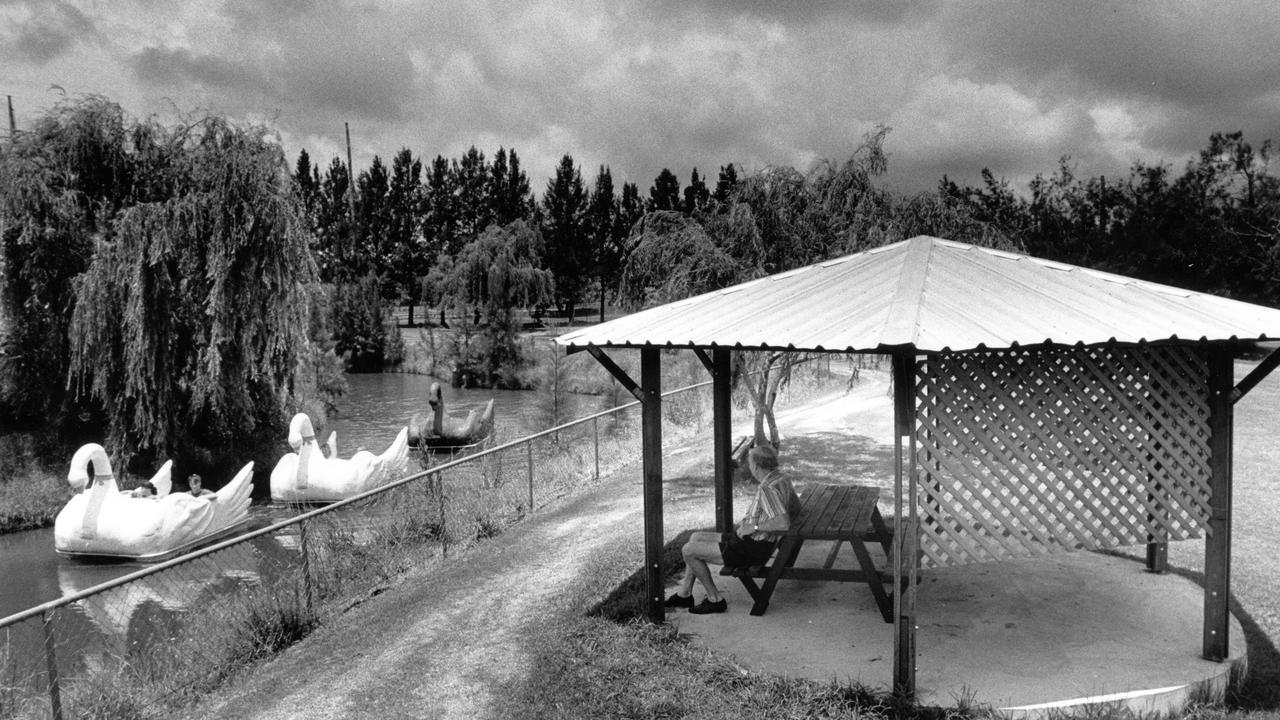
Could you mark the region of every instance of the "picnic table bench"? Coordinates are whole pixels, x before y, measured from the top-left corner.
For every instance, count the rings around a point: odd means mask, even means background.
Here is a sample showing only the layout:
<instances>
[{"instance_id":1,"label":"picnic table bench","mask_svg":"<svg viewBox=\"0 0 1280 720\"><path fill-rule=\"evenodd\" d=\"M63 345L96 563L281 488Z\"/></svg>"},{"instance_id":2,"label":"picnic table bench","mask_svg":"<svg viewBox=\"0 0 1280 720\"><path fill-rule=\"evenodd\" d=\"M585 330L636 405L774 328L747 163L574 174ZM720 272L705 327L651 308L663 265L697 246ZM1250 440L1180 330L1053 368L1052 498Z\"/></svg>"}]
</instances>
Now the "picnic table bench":
<instances>
[{"instance_id":1,"label":"picnic table bench","mask_svg":"<svg viewBox=\"0 0 1280 720\"><path fill-rule=\"evenodd\" d=\"M876 567L866 546L867 541L878 542L888 559L892 548L892 537L877 508L878 488L854 485L817 485L806 488L801 499L802 507L790 530L783 536L770 564L745 567L724 567L720 574L740 578L753 600L752 616L764 615L779 579L811 579L844 582L866 582L886 623L892 621L892 601L885 583L892 587L892 579ZM822 567L794 567L800 551L806 540L834 541ZM857 570L832 567L845 541L852 547L860 566ZM757 586L756 579L765 579L763 587Z\"/></svg>"}]
</instances>

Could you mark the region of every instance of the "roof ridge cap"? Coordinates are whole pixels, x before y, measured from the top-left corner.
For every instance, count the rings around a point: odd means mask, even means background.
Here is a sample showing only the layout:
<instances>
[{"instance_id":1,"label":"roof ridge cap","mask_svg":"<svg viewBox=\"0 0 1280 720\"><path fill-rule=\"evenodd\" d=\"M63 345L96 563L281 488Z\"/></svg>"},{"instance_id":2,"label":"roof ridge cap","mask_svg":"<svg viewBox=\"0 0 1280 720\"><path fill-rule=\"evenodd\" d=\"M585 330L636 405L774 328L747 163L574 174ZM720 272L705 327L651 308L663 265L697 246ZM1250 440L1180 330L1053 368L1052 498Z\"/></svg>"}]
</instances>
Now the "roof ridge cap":
<instances>
[{"instance_id":1,"label":"roof ridge cap","mask_svg":"<svg viewBox=\"0 0 1280 720\"><path fill-rule=\"evenodd\" d=\"M880 344L885 345L899 345L916 344L919 317L922 309L921 299L936 238L921 235L911 239L905 247L902 266L893 299L889 305L888 314L880 334Z\"/></svg>"}]
</instances>

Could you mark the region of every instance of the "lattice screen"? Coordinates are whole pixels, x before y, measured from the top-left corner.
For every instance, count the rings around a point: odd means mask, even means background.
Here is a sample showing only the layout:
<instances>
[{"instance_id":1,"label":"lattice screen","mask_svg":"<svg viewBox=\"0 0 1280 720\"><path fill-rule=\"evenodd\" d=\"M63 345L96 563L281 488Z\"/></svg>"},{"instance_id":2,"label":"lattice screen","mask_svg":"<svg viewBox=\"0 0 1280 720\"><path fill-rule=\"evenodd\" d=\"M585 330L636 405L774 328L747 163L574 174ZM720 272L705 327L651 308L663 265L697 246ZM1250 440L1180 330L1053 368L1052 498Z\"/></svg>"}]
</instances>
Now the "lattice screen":
<instances>
[{"instance_id":1,"label":"lattice screen","mask_svg":"<svg viewBox=\"0 0 1280 720\"><path fill-rule=\"evenodd\" d=\"M1201 353L1181 347L1103 348L1058 348L933 355L917 364L917 459L923 564L941 566L1040 555L1056 551L1120 546L1197 537L1207 524L1209 464L1207 365Z\"/></svg>"}]
</instances>

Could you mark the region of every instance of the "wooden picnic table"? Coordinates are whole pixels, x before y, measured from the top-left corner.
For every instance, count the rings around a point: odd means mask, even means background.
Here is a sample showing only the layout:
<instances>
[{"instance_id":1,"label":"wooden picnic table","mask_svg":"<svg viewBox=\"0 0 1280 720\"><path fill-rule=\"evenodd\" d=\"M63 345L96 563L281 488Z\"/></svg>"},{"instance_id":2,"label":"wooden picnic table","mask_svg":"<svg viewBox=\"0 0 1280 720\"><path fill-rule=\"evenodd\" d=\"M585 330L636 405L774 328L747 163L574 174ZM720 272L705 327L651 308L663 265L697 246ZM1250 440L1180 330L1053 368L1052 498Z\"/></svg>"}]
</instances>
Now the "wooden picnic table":
<instances>
[{"instance_id":1,"label":"wooden picnic table","mask_svg":"<svg viewBox=\"0 0 1280 720\"><path fill-rule=\"evenodd\" d=\"M877 508L879 488L857 485L815 485L805 489L801 498L802 508L791 529L782 537L771 564L740 568L724 568L721 574L739 577L754 601L751 615L764 615L779 579L806 579L845 582L866 582L886 623L892 622L892 600L885 586L892 586L892 580L876 566L866 546L866 541L879 542L888 559L892 546L892 537ZM806 540L834 541L822 567L794 567L800 551ZM852 547L859 564L859 570L833 568L840 549L846 542ZM756 585L756 579L764 579L763 588Z\"/></svg>"}]
</instances>

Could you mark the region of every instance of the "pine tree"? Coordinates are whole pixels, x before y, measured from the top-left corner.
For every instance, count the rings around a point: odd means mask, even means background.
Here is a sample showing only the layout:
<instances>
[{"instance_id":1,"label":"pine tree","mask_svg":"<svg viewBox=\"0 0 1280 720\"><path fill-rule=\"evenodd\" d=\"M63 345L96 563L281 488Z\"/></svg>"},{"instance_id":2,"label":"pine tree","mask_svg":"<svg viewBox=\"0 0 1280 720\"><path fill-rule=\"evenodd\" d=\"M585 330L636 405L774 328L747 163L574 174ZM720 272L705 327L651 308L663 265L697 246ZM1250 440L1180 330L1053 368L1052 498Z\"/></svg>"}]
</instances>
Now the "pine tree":
<instances>
[{"instance_id":1,"label":"pine tree","mask_svg":"<svg viewBox=\"0 0 1280 720\"><path fill-rule=\"evenodd\" d=\"M620 255L615 240L614 229L617 223L617 204L610 168L601 165L590 198L585 219L587 236L591 244L595 273L598 280L599 310L601 323L605 318L605 297L610 278L616 273Z\"/></svg>"},{"instance_id":2,"label":"pine tree","mask_svg":"<svg viewBox=\"0 0 1280 720\"><path fill-rule=\"evenodd\" d=\"M398 296L404 298L408 307L408 326L415 326L415 307L421 299L421 277L427 273L427 262L422 233L425 191L422 182L422 163L405 147L394 157L387 201L390 256L388 264L388 272Z\"/></svg>"},{"instance_id":3,"label":"pine tree","mask_svg":"<svg viewBox=\"0 0 1280 720\"><path fill-rule=\"evenodd\" d=\"M680 186L678 179L669 169L664 168L659 174L649 192L649 200L647 210L652 211L678 211L682 209Z\"/></svg>"},{"instance_id":4,"label":"pine tree","mask_svg":"<svg viewBox=\"0 0 1280 720\"><path fill-rule=\"evenodd\" d=\"M447 159L438 155L432 162L426 181L426 203L423 221L423 238L428 275L436 265L456 252L460 246L455 189L456 178ZM434 302L439 299L438 290L433 288L429 291L424 288L423 296ZM440 310L439 325L446 326L443 305Z\"/></svg>"},{"instance_id":5,"label":"pine tree","mask_svg":"<svg viewBox=\"0 0 1280 720\"><path fill-rule=\"evenodd\" d=\"M547 248L547 265L555 279L557 304L572 323L577 302L581 299L587 276L591 270L591 245L586 235L585 218L587 198L580 172L574 165L572 157L566 153L557 168L555 177L548 182L543 198L543 235Z\"/></svg>"},{"instance_id":6,"label":"pine tree","mask_svg":"<svg viewBox=\"0 0 1280 720\"><path fill-rule=\"evenodd\" d=\"M623 184L616 221L614 236L616 244L625 251L626 244L625 240L631 233L633 225L645 214L644 204L639 195L638 186L629 182Z\"/></svg>"},{"instance_id":7,"label":"pine tree","mask_svg":"<svg viewBox=\"0 0 1280 720\"><path fill-rule=\"evenodd\" d=\"M721 166L715 189L711 197L717 202L721 204L726 204L730 202L731 198L737 187L739 182L737 172L733 162L725 166Z\"/></svg>"},{"instance_id":8,"label":"pine tree","mask_svg":"<svg viewBox=\"0 0 1280 720\"><path fill-rule=\"evenodd\" d=\"M709 204L710 194L705 183L700 177L695 167L692 172L690 184L684 191L684 199L683 208L685 212L692 214L702 211Z\"/></svg>"},{"instance_id":9,"label":"pine tree","mask_svg":"<svg viewBox=\"0 0 1280 720\"><path fill-rule=\"evenodd\" d=\"M350 268L358 278L371 274L382 278L387 272L390 253L388 193L390 185L390 178L385 165L379 156L375 155L368 170L360 173L357 183L358 191L356 195L356 235L353 255L349 258Z\"/></svg>"},{"instance_id":10,"label":"pine tree","mask_svg":"<svg viewBox=\"0 0 1280 720\"><path fill-rule=\"evenodd\" d=\"M317 169L313 167L309 155L306 150L302 148L296 162L293 178L303 203L309 214L313 212L318 201L319 186L318 177L315 173Z\"/></svg>"},{"instance_id":11,"label":"pine tree","mask_svg":"<svg viewBox=\"0 0 1280 720\"><path fill-rule=\"evenodd\" d=\"M459 239L463 244L474 240L489 224L493 218L489 194L490 168L483 153L472 146L454 165L457 215L459 226ZM456 247L451 254L457 253Z\"/></svg>"},{"instance_id":12,"label":"pine tree","mask_svg":"<svg viewBox=\"0 0 1280 720\"><path fill-rule=\"evenodd\" d=\"M500 146L490 170L490 212L494 223L500 226L504 226L514 221L527 218L532 207L532 195L528 179L520 166L520 160L514 148L509 152Z\"/></svg>"},{"instance_id":13,"label":"pine tree","mask_svg":"<svg viewBox=\"0 0 1280 720\"><path fill-rule=\"evenodd\" d=\"M314 223L316 238L314 249L321 280L325 282L337 282L348 281L354 277L349 260L354 254L354 224L349 197L350 188L350 175L346 166L340 159L334 157L320 184L320 189Z\"/></svg>"}]
</instances>

